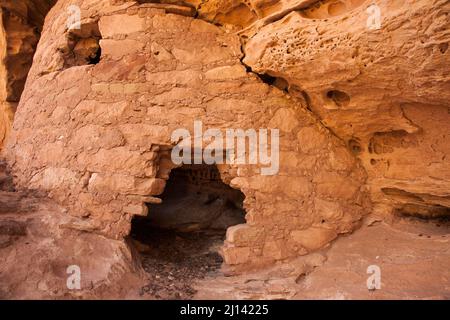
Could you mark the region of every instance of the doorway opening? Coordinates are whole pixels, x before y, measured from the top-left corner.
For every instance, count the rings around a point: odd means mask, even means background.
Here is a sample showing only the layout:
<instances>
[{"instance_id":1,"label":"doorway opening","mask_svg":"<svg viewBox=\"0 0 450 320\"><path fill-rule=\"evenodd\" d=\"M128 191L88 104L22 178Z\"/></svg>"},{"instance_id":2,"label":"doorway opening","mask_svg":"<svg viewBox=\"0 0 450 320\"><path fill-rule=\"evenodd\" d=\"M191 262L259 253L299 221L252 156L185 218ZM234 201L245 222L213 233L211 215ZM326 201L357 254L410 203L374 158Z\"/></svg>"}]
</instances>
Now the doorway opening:
<instances>
[{"instance_id":1,"label":"doorway opening","mask_svg":"<svg viewBox=\"0 0 450 320\"><path fill-rule=\"evenodd\" d=\"M131 236L141 256L144 269L148 274L149 282L141 289L141 294L158 299L190 299L195 293L193 282L218 273L223 261L219 253L226 235L226 231L230 226L245 223L245 211L243 207L244 195L241 191L233 189L221 180L220 172L215 165L185 165L179 168L172 170L164 192L161 197L163 204L150 206L148 217L135 217L132 222Z\"/></svg>"}]
</instances>

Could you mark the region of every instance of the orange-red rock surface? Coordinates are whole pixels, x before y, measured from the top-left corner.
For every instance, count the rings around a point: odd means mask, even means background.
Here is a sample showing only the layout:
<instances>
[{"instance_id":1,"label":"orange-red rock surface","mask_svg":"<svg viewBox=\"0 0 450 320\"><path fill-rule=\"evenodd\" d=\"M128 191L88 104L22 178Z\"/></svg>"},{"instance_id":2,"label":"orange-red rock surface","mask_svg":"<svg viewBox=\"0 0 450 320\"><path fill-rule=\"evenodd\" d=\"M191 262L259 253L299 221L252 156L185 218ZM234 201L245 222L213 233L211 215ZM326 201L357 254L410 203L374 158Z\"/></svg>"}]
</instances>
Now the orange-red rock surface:
<instances>
[{"instance_id":1,"label":"orange-red rock surface","mask_svg":"<svg viewBox=\"0 0 450 320\"><path fill-rule=\"evenodd\" d=\"M117 240L129 235L131 216L147 214L143 208L148 197L161 195L172 164L167 161L171 133L178 128L191 128L195 121L202 121L204 128L280 128L280 170L278 175L262 176L258 166L221 165L219 169L224 181L244 192L248 224L230 229L224 251L226 262L232 265L259 265L307 253L334 239L338 234L352 231L362 216L370 210L365 184L365 172L343 143L326 129L305 106L304 102L264 83L241 64L242 55L239 37L202 20L177 14L168 14L158 7L130 5L112 7L107 11L87 7L88 1L82 2L86 7L79 36L89 39L100 36L101 60L96 65L70 66L65 54L69 47L66 27L53 21L60 17L58 9L68 5L60 0L46 19L54 30L43 33L16 117L15 126L7 152L18 187L44 191L67 208L76 228L100 233Z\"/></svg>"},{"instance_id":2,"label":"orange-red rock surface","mask_svg":"<svg viewBox=\"0 0 450 320\"><path fill-rule=\"evenodd\" d=\"M53 206L45 215L41 209L5 210L8 219L0 218L0 226L18 223L17 231L3 236L0 252L9 258L1 274L6 285L0 288L0 296L11 290L11 296L37 297L64 296L64 288L55 284L55 277L67 261L60 257L75 252L73 261L90 259L95 252L102 251L89 267L93 285L79 295L102 297L102 283L126 281L130 269L142 278L132 247L126 243L133 217L148 215L159 202L174 165L170 160L172 132L183 127L193 132L194 121L201 121L204 129L278 129L280 133L280 166L277 175L261 175L264 165L218 164L221 181L245 194L246 223L229 228L221 251L228 271L241 272L288 262L328 246L332 241L359 228L364 217L373 214L387 221L398 215L438 218L450 216L450 126L449 23L450 0L427 0L371 1L357 0L163 0L159 1L93 0L23 1L18 4L0 0L0 147L6 162L0 165L0 187L11 192L4 196ZM27 255L15 256L16 248L27 248L20 240L31 235L52 243L40 264L60 260L58 267L36 271L37 292L18 285L26 270L11 275L14 260L27 261ZM80 28L69 28L70 5L79 7L81 15ZM108 294L124 297L131 293L114 289ZM37 281L38 274L46 274L47 283ZM28 219L21 211L37 211Z\"/></svg>"}]
</instances>

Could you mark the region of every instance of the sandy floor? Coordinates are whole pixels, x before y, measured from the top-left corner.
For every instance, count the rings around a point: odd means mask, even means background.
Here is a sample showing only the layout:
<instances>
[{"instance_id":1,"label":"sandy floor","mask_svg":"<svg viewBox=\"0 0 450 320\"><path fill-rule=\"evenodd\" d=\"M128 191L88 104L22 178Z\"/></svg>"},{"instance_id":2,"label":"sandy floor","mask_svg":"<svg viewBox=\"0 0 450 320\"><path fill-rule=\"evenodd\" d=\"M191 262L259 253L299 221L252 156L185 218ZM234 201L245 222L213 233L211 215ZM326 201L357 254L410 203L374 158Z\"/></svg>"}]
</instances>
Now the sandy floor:
<instances>
[{"instance_id":1,"label":"sandy floor","mask_svg":"<svg viewBox=\"0 0 450 320\"><path fill-rule=\"evenodd\" d=\"M450 299L450 227L448 222L429 222L402 219L390 225L379 223L364 227L351 235L339 238L327 250L309 257L300 258L290 264L267 271L243 276L208 279L198 283L196 299L260 299L420 299ZM381 290L367 290L367 280L372 274L367 273L368 266L379 266L381 273Z\"/></svg>"},{"instance_id":2,"label":"sandy floor","mask_svg":"<svg viewBox=\"0 0 450 320\"><path fill-rule=\"evenodd\" d=\"M196 292L192 284L208 276L220 276L219 270L222 264L222 259L218 251L224 240L224 234L220 232L201 233L203 232L187 233L160 230L146 226L144 221L138 227L134 229L132 234L135 246L140 252L143 267L149 277L138 294L144 299L192 299Z\"/></svg>"}]
</instances>

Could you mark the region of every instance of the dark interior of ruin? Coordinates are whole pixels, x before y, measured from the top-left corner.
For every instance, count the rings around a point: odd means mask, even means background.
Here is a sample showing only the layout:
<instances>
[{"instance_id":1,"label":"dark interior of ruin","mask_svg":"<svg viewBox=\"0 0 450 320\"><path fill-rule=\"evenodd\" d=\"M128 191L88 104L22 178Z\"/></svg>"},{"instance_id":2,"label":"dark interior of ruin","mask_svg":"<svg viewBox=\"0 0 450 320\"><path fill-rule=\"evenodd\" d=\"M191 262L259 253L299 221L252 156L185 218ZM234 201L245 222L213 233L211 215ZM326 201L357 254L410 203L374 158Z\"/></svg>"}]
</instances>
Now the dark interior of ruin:
<instances>
[{"instance_id":1,"label":"dark interior of ruin","mask_svg":"<svg viewBox=\"0 0 450 320\"><path fill-rule=\"evenodd\" d=\"M238 190L233 189L224 183L216 166L203 164L201 165L185 165L172 171L164 192L161 197L163 204L149 206L149 213L147 217L135 217L132 222L131 237L141 255L141 261L151 280L148 285L142 288L141 294L154 296L158 298L173 299L188 299L196 292L191 286L193 280L201 279L216 272L221 268L222 260L219 251L224 241L227 228L234 225L245 223L245 211L243 207L244 195Z\"/></svg>"}]
</instances>

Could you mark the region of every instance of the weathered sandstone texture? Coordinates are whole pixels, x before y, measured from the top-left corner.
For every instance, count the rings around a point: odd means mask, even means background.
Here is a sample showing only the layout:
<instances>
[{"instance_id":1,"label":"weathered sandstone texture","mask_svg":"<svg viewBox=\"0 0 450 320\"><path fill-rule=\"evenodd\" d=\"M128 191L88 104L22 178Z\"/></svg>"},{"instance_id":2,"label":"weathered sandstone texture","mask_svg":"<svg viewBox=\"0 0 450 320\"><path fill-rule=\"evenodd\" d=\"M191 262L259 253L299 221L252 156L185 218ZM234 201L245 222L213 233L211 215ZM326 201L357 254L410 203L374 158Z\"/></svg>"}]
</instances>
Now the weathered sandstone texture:
<instances>
[{"instance_id":1,"label":"weathered sandstone texture","mask_svg":"<svg viewBox=\"0 0 450 320\"><path fill-rule=\"evenodd\" d=\"M59 207L50 201L17 192L6 192L0 191L0 295L1 299L13 299L98 298L135 298L143 273L136 259L125 242L108 239L99 235L83 232L66 227L68 217L63 208ZM77 265L83 272L81 279L81 290L68 290L66 285L68 276L67 272L68 266Z\"/></svg>"},{"instance_id":2,"label":"weathered sandstone texture","mask_svg":"<svg viewBox=\"0 0 450 320\"><path fill-rule=\"evenodd\" d=\"M203 132L209 129L280 129L280 171L274 176L261 175L265 165L221 164L217 166L221 181L244 194L245 223L229 227L221 252L226 266L238 272L292 260L326 247L340 235L356 230L365 216L373 213L389 222L395 214L429 218L450 216L450 99L449 0L377 0L375 4L368 0L137 0L26 0L18 2L0 0L0 148L6 162L0 162L0 188L37 199L44 198L51 210L28 208L33 219L20 215L16 226L10 208L0 225L14 232L1 239L2 252L7 252L6 272L12 271L16 245L27 246L22 237L30 235L42 240L37 247L55 238L55 243L48 247L51 262L68 253L84 261L99 249L104 264L89 265L93 289L100 290L105 282L124 281L121 275L139 270L128 241L133 217L150 215L159 204L171 172L178 167L170 160L171 151L180 141L170 141L174 130L185 128L193 134L195 121L202 121ZM81 9L81 28L69 27L71 5ZM12 277L0 289L2 295L13 289L19 294L27 289L13 286L21 279ZM54 275L60 273L64 264L78 262L66 259L51 270L39 271ZM50 277L40 291L48 291L54 278ZM17 257L27 267L27 256ZM40 265L45 266L49 260L41 259ZM76 248L66 243L76 241Z\"/></svg>"},{"instance_id":3,"label":"weathered sandstone texture","mask_svg":"<svg viewBox=\"0 0 450 320\"><path fill-rule=\"evenodd\" d=\"M448 269L450 258L448 226L406 219L401 219L391 224L381 223L362 227L349 236L339 238L326 252L318 252L292 260L284 264L232 277L218 277L206 279L197 283L198 294L195 299L293 299L304 300L314 299L337 300L363 299L372 300L406 300L410 299L439 300L448 300L450 296L450 276ZM381 290L368 290L365 285L368 276L367 267L374 264L380 267L382 274Z\"/></svg>"},{"instance_id":4,"label":"weathered sandstone texture","mask_svg":"<svg viewBox=\"0 0 450 320\"><path fill-rule=\"evenodd\" d=\"M14 1L6 0L1 0L0 3L0 149L2 148L5 139L11 127L14 113L22 93L28 72L31 66L33 57L40 35L45 16L56 0L39 0L35 1L29 0Z\"/></svg>"},{"instance_id":5,"label":"weathered sandstone texture","mask_svg":"<svg viewBox=\"0 0 450 320\"><path fill-rule=\"evenodd\" d=\"M347 143L352 152L360 159L368 174L375 212L386 214L396 211L409 214L417 213L425 216L448 215L450 200L450 166L449 153L450 115L448 107L450 99L450 76L448 72L450 57L448 50L450 21L449 16L450 2L445 0L401 1L376 0L381 16L380 29L370 29L370 1L326 1L309 9L292 12L280 20L260 28L250 28L243 33L249 38L244 47L246 55L244 61L253 71L284 79L289 92L307 97L310 110L319 116L323 124ZM332 10L332 5L340 11Z\"/></svg>"},{"instance_id":6,"label":"weathered sandstone texture","mask_svg":"<svg viewBox=\"0 0 450 320\"><path fill-rule=\"evenodd\" d=\"M67 31L63 13L69 2L60 0L49 14L14 124L14 129L7 152L18 187L48 192L49 196L67 208L75 229L100 233L115 239L121 239L129 235L131 218L135 215L147 215L145 203L159 202L154 197L162 194L170 170L175 167L170 161L171 133L178 128L192 128L195 120L202 120L205 131L209 128L280 128L280 173L273 176L262 176L258 166L244 165L219 165L222 181L245 193L246 223L229 229L223 252L226 264L241 266L261 265L307 253L328 243L339 234L352 231L362 216L370 210L365 184L366 174L342 141L335 137L307 110L305 102L264 83L241 64L242 53L239 37L207 22L178 14L167 13L161 6L128 4L109 7L109 1L78 1L83 13L81 30ZM83 50L76 50L88 41L98 41L102 53L99 64L87 65L87 60L67 58L83 54Z\"/></svg>"}]
</instances>

